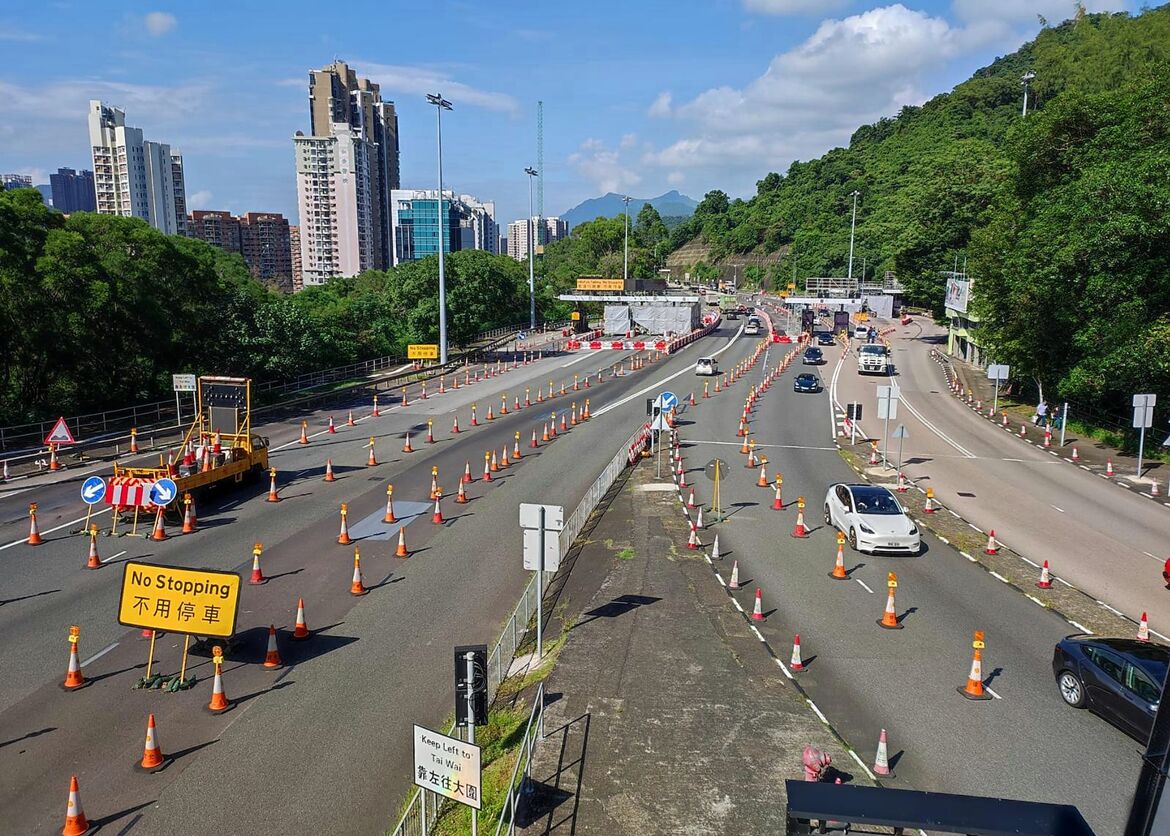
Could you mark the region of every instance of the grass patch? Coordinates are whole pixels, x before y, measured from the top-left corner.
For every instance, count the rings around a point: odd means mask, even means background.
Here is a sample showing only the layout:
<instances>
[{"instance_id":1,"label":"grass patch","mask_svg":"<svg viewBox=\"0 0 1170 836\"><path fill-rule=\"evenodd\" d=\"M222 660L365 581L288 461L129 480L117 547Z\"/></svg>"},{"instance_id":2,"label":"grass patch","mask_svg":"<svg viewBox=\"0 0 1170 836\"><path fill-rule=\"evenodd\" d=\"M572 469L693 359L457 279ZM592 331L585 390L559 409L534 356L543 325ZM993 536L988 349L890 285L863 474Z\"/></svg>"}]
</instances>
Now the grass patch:
<instances>
[{"instance_id":1,"label":"grass patch","mask_svg":"<svg viewBox=\"0 0 1170 836\"><path fill-rule=\"evenodd\" d=\"M617 552L617 558L624 560L632 560L636 556L634 549L627 547Z\"/></svg>"}]
</instances>

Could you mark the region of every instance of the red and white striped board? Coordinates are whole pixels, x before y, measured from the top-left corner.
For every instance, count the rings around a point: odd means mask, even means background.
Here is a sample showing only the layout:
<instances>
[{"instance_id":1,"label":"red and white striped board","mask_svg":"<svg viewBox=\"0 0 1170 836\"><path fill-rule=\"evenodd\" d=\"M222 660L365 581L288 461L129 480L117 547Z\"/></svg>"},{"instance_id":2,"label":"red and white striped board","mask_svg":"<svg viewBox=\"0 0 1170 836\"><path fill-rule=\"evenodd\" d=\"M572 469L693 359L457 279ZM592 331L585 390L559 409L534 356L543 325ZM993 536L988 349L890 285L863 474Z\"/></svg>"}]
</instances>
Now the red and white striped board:
<instances>
[{"instance_id":1,"label":"red and white striped board","mask_svg":"<svg viewBox=\"0 0 1170 836\"><path fill-rule=\"evenodd\" d=\"M119 477L110 480L105 503L117 507L129 507L133 506L146 507L151 505L149 498L153 482L131 477Z\"/></svg>"}]
</instances>

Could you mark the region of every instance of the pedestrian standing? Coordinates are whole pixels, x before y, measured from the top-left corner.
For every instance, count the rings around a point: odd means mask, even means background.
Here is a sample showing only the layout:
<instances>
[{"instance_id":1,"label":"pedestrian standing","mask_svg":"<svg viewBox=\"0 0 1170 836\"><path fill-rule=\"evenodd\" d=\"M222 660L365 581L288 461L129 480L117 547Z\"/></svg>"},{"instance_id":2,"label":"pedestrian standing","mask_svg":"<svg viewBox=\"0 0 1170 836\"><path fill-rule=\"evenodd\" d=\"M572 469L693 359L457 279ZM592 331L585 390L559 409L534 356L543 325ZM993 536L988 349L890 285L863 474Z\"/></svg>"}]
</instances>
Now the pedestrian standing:
<instances>
[{"instance_id":1,"label":"pedestrian standing","mask_svg":"<svg viewBox=\"0 0 1170 836\"><path fill-rule=\"evenodd\" d=\"M1048 410L1048 404L1042 397L1037 406L1033 421L1034 425L1038 426L1045 423Z\"/></svg>"}]
</instances>

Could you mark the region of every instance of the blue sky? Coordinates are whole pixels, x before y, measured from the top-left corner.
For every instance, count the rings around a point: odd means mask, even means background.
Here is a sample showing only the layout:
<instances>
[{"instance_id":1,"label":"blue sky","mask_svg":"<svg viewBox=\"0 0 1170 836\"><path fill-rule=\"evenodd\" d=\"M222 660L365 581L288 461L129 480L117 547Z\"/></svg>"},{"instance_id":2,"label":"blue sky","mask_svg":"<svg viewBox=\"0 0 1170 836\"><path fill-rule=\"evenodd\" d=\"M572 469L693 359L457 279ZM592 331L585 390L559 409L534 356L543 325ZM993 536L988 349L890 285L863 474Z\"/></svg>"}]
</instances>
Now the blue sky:
<instances>
[{"instance_id":1,"label":"blue sky","mask_svg":"<svg viewBox=\"0 0 1170 836\"><path fill-rule=\"evenodd\" d=\"M95 97L126 109L128 123L183 150L190 208L282 212L297 222L291 135L308 127L307 71L340 57L382 85L383 97L395 101L399 112L404 187L435 187L434 113L423 94L441 91L456 107L444 120L445 185L496 202L501 224L527 214L528 188L523 168L536 162L535 101L545 101L545 212L550 216L610 189L648 198L673 187L698 199L712 187L748 197L761 176L845 143L854 128L944 91L1036 33L1040 14L1054 23L1073 14L1072 0L927 0L884 5L856 0L696 0L570 3L358 0L336 5L296 1L200 4L53 2L36 5L2 0L0 18L0 172L32 173L40 183L59 166L90 168L85 103ZM1088 9L1135 10L1130 0L1088 0Z\"/></svg>"}]
</instances>

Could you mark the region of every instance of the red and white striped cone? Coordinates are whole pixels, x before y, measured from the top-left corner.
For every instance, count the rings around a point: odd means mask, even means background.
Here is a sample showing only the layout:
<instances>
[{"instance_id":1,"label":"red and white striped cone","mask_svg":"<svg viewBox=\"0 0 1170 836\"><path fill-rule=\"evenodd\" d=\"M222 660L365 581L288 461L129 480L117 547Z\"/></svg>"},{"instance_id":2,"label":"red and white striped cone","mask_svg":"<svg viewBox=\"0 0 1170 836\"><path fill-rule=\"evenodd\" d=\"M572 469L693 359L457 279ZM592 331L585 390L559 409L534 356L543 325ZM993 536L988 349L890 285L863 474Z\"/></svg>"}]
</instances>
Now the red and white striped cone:
<instances>
[{"instance_id":1,"label":"red and white striped cone","mask_svg":"<svg viewBox=\"0 0 1170 836\"><path fill-rule=\"evenodd\" d=\"M536 430L534 428L531 435L530 448L535 449L539 447Z\"/></svg>"},{"instance_id":2,"label":"red and white striped cone","mask_svg":"<svg viewBox=\"0 0 1170 836\"><path fill-rule=\"evenodd\" d=\"M62 832L63 836L83 836L91 830L91 826L88 821L82 808L79 792L79 786L77 776L72 774L67 802L67 810L65 824Z\"/></svg>"},{"instance_id":3,"label":"red and white striped cone","mask_svg":"<svg viewBox=\"0 0 1170 836\"><path fill-rule=\"evenodd\" d=\"M883 728L880 733L876 756L874 765L872 770L875 775L892 776L892 771L889 765L888 756L888 743L886 730Z\"/></svg>"},{"instance_id":4,"label":"red and white striped cone","mask_svg":"<svg viewBox=\"0 0 1170 836\"><path fill-rule=\"evenodd\" d=\"M1050 577L1049 564L1049 560L1044 560L1041 570L1040 580L1036 584L1037 588L1046 589L1052 588L1052 583Z\"/></svg>"},{"instance_id":5,"label":"red and white striped cone","mask_svg":"<svg viewBox=\"0 0 1170 836\"><path fill-rule=\"evenodd\" d=\"M1106 466L1106 476L1111 477L1115 476L1111 458L1108 458Z\"/></svg>"},{"instance_id":6,"label":"red and white striped cone","mask_svg":"<svg viewBox=\"0 0 1170 836\"><path fill-rule=\"evenodd\" d=\"M750 619L757 621L761 621L765 620L762 608L762 590L757 587L755 594L754 608Z\"/></svg>"},{"instance_id":7,"label":"red and white striped cone","mask_svg":"<svg viewBox=\"0 0 1170 836\"><path fill-rule=\"evenodd\" d=\"M711 560L721 560L721 553L718 534L716 533L713 540L710 556Z\"/></svg>"},{"instance_id":8,"label":"red and white striped cone","mask_svg":"<svg viewBox=\"0 0 1170 836\"><path fill-rule=\"evenodd\" d=\"M353 414L352 410L348 410L347 419L346 425L351 427L356 425L353 418Z\"/></svg>"},{"instance_id":9,"label":"red and white striped cone","mask_svg":"<svg viewBox=\"0 0 1170 836\"><path fill-rule=\"evenodd\" d=\"M470 469L470 465L469 460L465 460L465 470L461 481L466 484L469 484L473 482L473 478Z\"/></svg>"},{"instance_id":10,"label":"red and white striped cone","mask_svg":"<svg viewBox=\"0 0 1170 836\"><path fill-rule=\"evenodd\" d=\"M482 481L487 482L493 481L490 469L490 465L491 453L485 453L484 464L484 473L483 471Z\"/></svg>"},{"instance_id":11,"label":"red and white striped cone","mask_svg":"<svg viewBox=\"0 0 1170 836\"><path fill-rule=\"evenodd\" d=\"M1080 460L1078 448L1075 446L1073 446L1070 457L1072 461L1077 462Z\"/></svg>"},{"instance_id":12,"label":"red and white striped cone","mask_svg":"<svg viewBox=\"0 0 1170 836\"><path fill-rule=\"evenodd\" d=\"M456 414L453 419L452 434L457 434L461 432L460 427L459 429L458 415Z\"/></svg>"},{"instance_id":13,"label":"red and white striped cone","mask_svg":"<svg viewBox=\"0 0 1170 836\"><path fill-rule=\"evenodd\" d=\"M772 506L773 510L783 510L782 495L782 490L781 483L778 477L775 486L775 493Z\"/></svg>"},{"instance_id":14,"label":"red and white striped cone","mask_svg":"<svg viewBox=\"0 0 1170 836\"><path fill-rule=\"evenodd\" d=\"M695 499L694 488L692 487L690 491L686 505L687 508L696 508Z\"/></svg>"},{"instance_id":15,"label":"red and white striped cone","mask_svg":"<svg viewBox=\"0 0 1170 836\"><path fill-rule=\"evenodd\" d=\"M696 529L704 529L703 512L701 506L697 511L696 516L696 520L695 525Z\"/></svg>"},{"instance_id":16,"label":"red and white striped cone","mask_svg":"<svg viewBox=\"0 0 1170 836\"><path fill-rule=\"evenodd\" d=\"M1021 438L1026 438L1026 424L1021 423L1020 427L1019 436Z\"/></svg>"},{"instance_id":17,"label":"red and white striped cone","mask_svg":"<svg viewBox=\"0 0 1170 836\"><path fill-rule=\"evenodd\" d=\"M302 641L308 639L311 635L306 622L303 598L298 598L298 602L295 623L294 632L289 638L294 641Z\"/></svg>"},{"instance_id":18,"label":"red and white striped cone","mask_svg":"<svg viewBox=\"0 0 1170 836\"><path fill-rule=\"evenodd\" d=\"M878 456L877 447L876 445L871 445L871 451L870 456L868 462L869 465L874 466L878 465L880 461Z\"/></svg>"},{"instance_id":19,"label":"red and white striped cone","mask_svg":"<svg viewBox=\"0 0 1170 836\"><path fill-rule=\"evenodd\" d=\"M280 656L277 643L277 632L274 625L270 625L267 643L266 656L262 666L269 669L275 669L283 666Z\"/></svg>"},{"instance_id":20,"label":"red and white striped cone","mask_svg":"<svg viewBox=\"0 0 1170 836\"><path fill-rule=\"evenodd\" d=\"M329 416L327 432L331 434L335 434L336 430L333 417Z\"/></svg>"},{"instance_id":21,"label":"red and white striped cone","mask_svg":"<svg viewBox=\"0 0 1170 836\"><path fill-rule=\"evenodd\" d=\"M993 529L989 532L987 544L984 550L985 554L992 555L998 554L999 549L999 545L995 537L995 530Z\"/></svg>"},{"instance_id":22,"label":"red and white striped cone","mask_svg":"<svg viewBox=\"0 0 1170 836\"><path fill-rule=\"evenodd\" d=\"M790 670L796 672L804 670L804 666L802 662L801 653L801 643L799 633L794 636L793 648L789 666Z\"/></svg>"},{"instance_id":23,"label":"red and white striped cone","mask_svg":"<svg viewBox=\"0 0 1170 836\"><path fill-rule=\"evenodd\" d=\"M1043 448L1048 449L1051 447L1051 442L1052 434L1050 429L1046 428L1044 433Z\"/></svg>"},{"instance_id":24,"label":"red and white striped cone","mask_svg":"<svg viewBox=\"0 0 1170 836\"><path fill-rule=\"evenodd\" d=\"M1005 411L1002 415L1002 427L1006 429L1009 427L1009 423L1008 416Z\"/></svg>"},{"instance_id":25,"label":"red and white striped cone","mask_svg":"<svg viewBox=\"0 0 1170 836\"><path fill-rule=\"evenodd\" d=\"M393 486L388 484L386 493L387 495L386 508L383 522L389 524L397 522L393 507Z\"/></svg>"},{"instance_id":26,"label":"red and white striped cone","mask_svg":"<svg viewBox=\"0 0 1170 836\"><path fill-rule=\"evenodd\" d=\"M256 543L253 549L253 564L251 574L249 581L249 585L259 585L264 584L267 580L263 574L260 563L260 557L262 553L262 547L260 543Z\"/></svg>"},{"instance_id":27,"label":"red and white striped cone","mask_svg":"<svg viewBox=\"0 0 1170 836\"><path fill-rule=\"evenodd\" d=\"M222 651L217 647L213 647L213 662L214 666L213 689L210 701L206 708L209 713L220 714L230 709L232 705L226 696L222 678Z\"/></svg>"},{"instance_id":28,"label":"red and white striped cone","mask_svg":"<svg viewBox=\"0 0 1170 836\"><path fill-rule=\"evenodd\" d=\"M697 550L699 547L696 529L692 524L689 530L687 546L688 550Z\"/></svg>"},{"instance_id":29,"label":"red and white striped cone","mask_svg":"<svg viewBox=\"0 0 1170 836\"><path fill-rule=\"evenodd\" d=\"M737 561L733 561L733 566L729 583L728 584L728 588L732 590L736 590L740 589L738 566Z\"/></svg>"},{"instance_id":30,"label":"red and white striped cone","mask_svg":"<svg viewBox=\"0 0 1170 836\"><path fill-rule=\"evenodd\" d=\"M432 519L433 524L439 525L443 524L444 520L442 516L440 504L442 495L440 491L435 493L434 508Z\"/></svg>"},{"instance_id":31,"label":"red and white striped cone","mask_svg":"<svg viewBox=\"0 0 1170 836\"><path fill-rule=\"evenodd\" d=\"M1139 641L1146 642L1150 641L1150 634L1147 613L1143 611L1140 621L1136 637Z\"/></svg>"}]
</instances>

